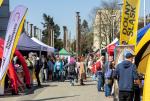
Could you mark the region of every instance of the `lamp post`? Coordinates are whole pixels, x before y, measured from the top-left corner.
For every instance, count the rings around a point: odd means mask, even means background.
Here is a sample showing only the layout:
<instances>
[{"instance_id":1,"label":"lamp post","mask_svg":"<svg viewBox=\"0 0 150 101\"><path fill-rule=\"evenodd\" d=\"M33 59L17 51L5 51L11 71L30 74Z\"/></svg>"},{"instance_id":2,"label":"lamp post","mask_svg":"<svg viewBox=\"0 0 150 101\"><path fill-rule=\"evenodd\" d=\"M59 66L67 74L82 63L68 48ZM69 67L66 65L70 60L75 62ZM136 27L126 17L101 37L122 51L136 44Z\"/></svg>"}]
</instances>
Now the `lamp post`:
<instances>
[{"instance_id":1,"label":"lamp post","mask_svg":"<svg viewBox=\"0 0 150 101\"><path fill-rule=\"evenodd\" d=\"M121 25L121 21L122 13L122 8L123 2L119 3L118 2L118 6L120 6L120 20L119 18L120 22L120 26Z\"/></svg>"},{"instance_id":2,"label":"lamp post","mask_svg":"<svg viewBox=\"0 0 150 101\"><path fill-rule=\"evenodd\" d=\"M121 19L122 8L123 2L119 3L116 5L120 6L120 17Z\"/></svg>"},{"instance_id":3,"label":"lamp post","mask_svg":"<svg viewBox=\"0 0 150 101\"><path fill-rule=\"evenodd\" d=\"M115 37L114 33L115 35L114 29L115 31L114 26L115 28L114 24L115 20L114 17L115 19L116 15L112 15L112 21L113 21L112 25L113 29L112 30L112 34L113 40L111 41L113 41Z\"/></svg>"},{"instance_id":4,"label":"lamp post","mask_svg":"<svg viewBox=\"0 0 150 101\"><path fill-rule=\"evenodd\" d=\"M80 54L80 23L81 21L80 16L80 12L76 12L76 48L77 58Z\"/></svg>"}]
</instances>

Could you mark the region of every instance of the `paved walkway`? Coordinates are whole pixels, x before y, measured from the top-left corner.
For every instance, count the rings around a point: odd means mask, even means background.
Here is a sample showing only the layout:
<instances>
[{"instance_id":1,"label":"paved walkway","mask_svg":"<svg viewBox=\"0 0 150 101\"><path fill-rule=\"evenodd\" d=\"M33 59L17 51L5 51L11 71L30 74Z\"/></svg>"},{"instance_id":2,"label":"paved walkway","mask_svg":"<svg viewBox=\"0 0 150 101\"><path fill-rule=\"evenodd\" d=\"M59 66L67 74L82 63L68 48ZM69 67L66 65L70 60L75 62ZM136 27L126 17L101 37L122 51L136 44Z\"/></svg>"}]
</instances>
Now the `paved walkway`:
<instances>
[{"instance_id":1,"label":"paved walkway","mask_svg":"<svg viewBox=\"0 0 150 101\"><path fill-rule=\"evenodd\" d=\"M97 82L88 80L88 81L84 83L87 85L81 86L77 85L73 86L70 86L69 82L51 82L44 84L43 83L43 87L35 90L36 91L30 92L32 93L27 95L11 96L2 97L1 96L0 101L114 101L110 98L106 98L104 95L104 92L98 93L96 87L96 83Z\"/></svg>"}]
</instances>

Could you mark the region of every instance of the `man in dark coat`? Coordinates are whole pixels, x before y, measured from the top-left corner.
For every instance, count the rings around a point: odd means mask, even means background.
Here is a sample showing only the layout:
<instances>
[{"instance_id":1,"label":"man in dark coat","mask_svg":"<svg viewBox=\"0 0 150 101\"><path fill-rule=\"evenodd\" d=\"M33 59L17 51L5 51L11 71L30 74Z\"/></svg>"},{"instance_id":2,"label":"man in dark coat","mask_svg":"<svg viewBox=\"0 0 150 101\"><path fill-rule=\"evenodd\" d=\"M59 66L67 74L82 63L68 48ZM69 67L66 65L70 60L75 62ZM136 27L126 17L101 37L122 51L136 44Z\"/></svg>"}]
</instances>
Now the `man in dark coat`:
<instances>
[{"instance_id":1,"label":"man in dark coat","mask_svg":"<svg viewBox=\"0 0 150 101\"><path fill-rule=\"evenodd\" d=\"M129 52L125 54L125 58L127 58L119 64L118 64L114 73L114 76L117 80L118 78L119 84L119 101L133 101L133 88L134 82L138 80L138 74L137 76L136 66L132 63L134 55L131 53Z\"/></svg>"}]
</instances>

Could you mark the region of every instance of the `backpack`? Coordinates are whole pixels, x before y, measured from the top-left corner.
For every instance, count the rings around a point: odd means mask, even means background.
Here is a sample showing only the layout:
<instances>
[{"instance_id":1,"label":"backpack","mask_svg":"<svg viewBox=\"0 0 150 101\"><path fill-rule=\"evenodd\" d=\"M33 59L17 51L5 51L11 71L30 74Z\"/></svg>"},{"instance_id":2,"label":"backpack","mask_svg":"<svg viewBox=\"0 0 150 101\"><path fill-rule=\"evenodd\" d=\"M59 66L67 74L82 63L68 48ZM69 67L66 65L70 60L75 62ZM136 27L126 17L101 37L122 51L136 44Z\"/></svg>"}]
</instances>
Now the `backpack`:
<instances>
[{"instance_id":1,"label":"backpack","mask_svg":"<svg viewBox=\"0 0 150 101\"><path fill-rule=\"evenodd\" d=\"M68 70L70 74L71 73L74 73L75 71L75 63L71 64L70 63L68 67L70 67L68 69L70 70Z\"/></svg>"}]
</instances>

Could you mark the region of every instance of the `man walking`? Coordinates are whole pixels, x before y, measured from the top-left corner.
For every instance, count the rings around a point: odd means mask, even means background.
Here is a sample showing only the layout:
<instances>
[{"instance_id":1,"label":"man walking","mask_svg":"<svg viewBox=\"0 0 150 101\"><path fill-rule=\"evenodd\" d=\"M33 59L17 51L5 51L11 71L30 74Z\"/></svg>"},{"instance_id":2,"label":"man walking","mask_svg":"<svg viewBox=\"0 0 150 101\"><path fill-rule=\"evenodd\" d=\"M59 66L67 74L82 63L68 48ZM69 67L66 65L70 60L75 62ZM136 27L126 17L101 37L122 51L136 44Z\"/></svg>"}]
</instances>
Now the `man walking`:
<instances>
[{"instance_id":1,"label":"man walking","mask_svg":"<svg viewBox=\"0 0 150 101\"><path fill-rule=\"evenodd\" d=\"M137 70L136 72L136 67L133 63L132 64L134 55L132 53L128 52L125 54L125 58L127 58L119 64L118 64L114 73L114 77L117 79L118 79L119 83L119 101L133 101L133 89L134 81L135 83L138 79Z\"/></svg>"}]
</instances>

